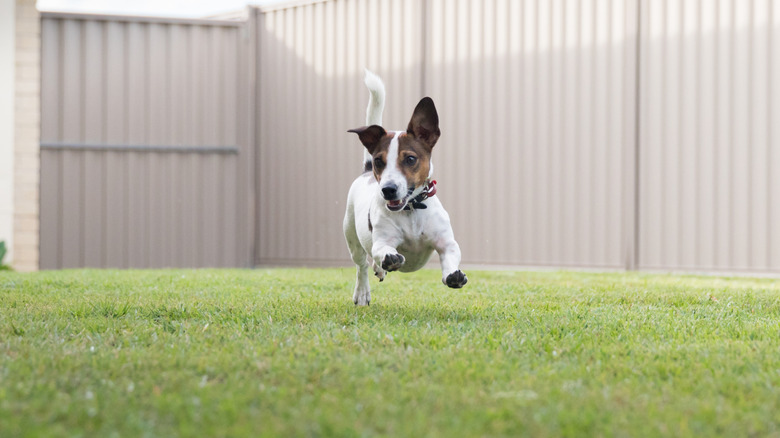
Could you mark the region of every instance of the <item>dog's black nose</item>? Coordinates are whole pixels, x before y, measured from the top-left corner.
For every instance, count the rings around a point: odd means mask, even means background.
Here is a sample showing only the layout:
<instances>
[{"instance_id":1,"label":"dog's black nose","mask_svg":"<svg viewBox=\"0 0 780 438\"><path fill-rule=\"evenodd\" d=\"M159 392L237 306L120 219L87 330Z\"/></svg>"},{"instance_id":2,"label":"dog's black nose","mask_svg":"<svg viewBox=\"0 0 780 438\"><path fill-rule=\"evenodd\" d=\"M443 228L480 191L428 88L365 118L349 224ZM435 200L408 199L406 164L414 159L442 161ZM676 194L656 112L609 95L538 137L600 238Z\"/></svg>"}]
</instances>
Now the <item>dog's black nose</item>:
<instances>
[{"instance_id":1,"label":"dog's black nose","mask_svg":"<svg viewBox=\"0 0 780 438\"><path fill-rule=\"evenodd\" d=\"M397 186L394 184L389 184L389 185L382 187L381 192L382 190L383 197L387 200L395 200L397 197Z\"/></svg>"}]
</instances>

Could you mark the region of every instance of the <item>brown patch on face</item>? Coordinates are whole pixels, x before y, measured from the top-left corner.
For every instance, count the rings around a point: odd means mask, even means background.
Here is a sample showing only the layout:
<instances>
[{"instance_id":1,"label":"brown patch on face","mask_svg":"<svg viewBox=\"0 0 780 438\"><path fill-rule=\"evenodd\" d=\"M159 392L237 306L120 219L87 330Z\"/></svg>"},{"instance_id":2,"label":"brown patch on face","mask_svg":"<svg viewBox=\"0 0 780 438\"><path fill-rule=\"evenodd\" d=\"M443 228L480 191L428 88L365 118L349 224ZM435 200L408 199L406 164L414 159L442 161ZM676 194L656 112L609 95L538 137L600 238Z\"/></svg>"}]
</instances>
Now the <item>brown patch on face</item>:
<instances>
[{"instance_id":1,"label":"brown patch on face","mask_svg":"<svg viewBox=\"0 0 780 438\"><path fill-rule=\"evenodd\" d=\"M425 184L430 172L430 162L432 149L424 142L406 133L400 133L398 140L399 146L397 164L398 168L405 177L410 187L419 187Z\"/></svg>"},{"instance_id":2,"label":"brown patch on face","mask_svg":"<svg viewBox=\"0 0 780 438\"><path fill-rule=\"evenodd\" d=\"M395 135L395 133L387 133L378 141L373 149L369 151L372 155L373 161L372 166L373 174L378 182L381 178L382 173L386 167L387 161L387 155L390 143Z\"/></svg>"}]
</instances>

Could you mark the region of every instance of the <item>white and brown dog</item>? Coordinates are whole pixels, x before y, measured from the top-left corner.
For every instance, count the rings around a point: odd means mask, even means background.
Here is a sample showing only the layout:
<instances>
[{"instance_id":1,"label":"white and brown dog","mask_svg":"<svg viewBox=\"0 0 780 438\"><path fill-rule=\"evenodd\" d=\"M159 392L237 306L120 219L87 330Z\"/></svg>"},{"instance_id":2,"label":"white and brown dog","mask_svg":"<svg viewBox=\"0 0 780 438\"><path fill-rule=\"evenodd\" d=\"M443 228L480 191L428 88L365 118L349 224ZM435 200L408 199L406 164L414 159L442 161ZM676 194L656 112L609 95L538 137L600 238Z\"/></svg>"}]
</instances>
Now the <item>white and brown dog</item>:
<instances>
[{"instance_id":1,"label":"white and brown dog","mask_svg":"<svg viewBox=\"0 0 780 438\"><path fill-rule=\"evenodd\" d=\"M370 92L366 121L368 126L348 131L357 133L364 146L364 173L353 182L349 191L343 229L352 259L357 266L357 279L353 299L355 305L368 305L370 301L369 268L369 255L374 273L382 281L388 271L412 272L423 268L435 249L440 256L443 283L452 288L460 288L467 283L467 277L459 268L461 255L459 246L455 240L448 215L435 193L435 182L431 179L433 168L431 160L432 150L440 135L438 115L431 97L425 97L417 104L406 131L387 132L381 125L385 98L385 87L380 78L366 69L365 83Z\"/></svg>"}]
</instances>

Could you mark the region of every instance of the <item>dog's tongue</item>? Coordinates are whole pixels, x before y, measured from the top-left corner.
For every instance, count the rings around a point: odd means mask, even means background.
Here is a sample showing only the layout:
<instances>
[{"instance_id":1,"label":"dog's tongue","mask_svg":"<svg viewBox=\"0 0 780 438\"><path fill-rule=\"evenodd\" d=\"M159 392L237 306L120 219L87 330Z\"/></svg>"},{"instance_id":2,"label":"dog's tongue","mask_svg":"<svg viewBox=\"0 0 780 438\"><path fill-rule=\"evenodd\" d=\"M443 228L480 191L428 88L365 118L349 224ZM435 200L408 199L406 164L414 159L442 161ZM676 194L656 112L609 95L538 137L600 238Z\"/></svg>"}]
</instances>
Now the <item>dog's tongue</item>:
<instances>
[{"instance_id":1,"label":"dog's tongue","mask_svg":"<svg viewBox=\"0 0 780 438\"><path fill-rule=\"evenodd\" d=\"M401 200L396 200L394 201L388 201L388 205L393 206L391 207L396 207L400 205L401 204Z\"/></svg>"}]
</instances>

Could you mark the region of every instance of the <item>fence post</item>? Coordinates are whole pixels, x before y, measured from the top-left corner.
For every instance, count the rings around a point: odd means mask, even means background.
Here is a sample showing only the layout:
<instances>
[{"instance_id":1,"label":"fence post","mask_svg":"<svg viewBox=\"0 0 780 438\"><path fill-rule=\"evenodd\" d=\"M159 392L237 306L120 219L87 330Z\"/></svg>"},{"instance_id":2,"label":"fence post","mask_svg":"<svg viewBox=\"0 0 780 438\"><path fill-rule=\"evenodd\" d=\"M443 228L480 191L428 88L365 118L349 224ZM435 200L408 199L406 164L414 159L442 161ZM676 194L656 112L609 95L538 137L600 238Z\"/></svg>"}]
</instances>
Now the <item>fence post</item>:
<instances>
[{"instance_id":1,"label":"fence post","mask_svg":"<svg viewBox=\"0 0 780 438\"><path fill-rule=\"evenodd\" d=\"M623 223L623 263L626 270L638 270L639 220L639 182L640 146L639 142L640 118L640 67L641 45L641 21L642 15L641 0L632 0L627 3L624 20L626 28L625 42L624 103L624 114L633 114L633 117L626 117L623 133L624 152L623 157L623 193L622 197Z\"/></svg>"},{"instance_id":2,"label":"fence post","mask_svg":"<svg viewBox=\"0 0 780 438\"><path fill-rule=\"evenodd\" d=\"M261 218L261 206L259 201L260 177L259 172L260 164L259 160L262 155L259 150L262 146L259 140L260 121L259 90L258 84L260 79L259 72L259 64L262 58L260 38L265 38L263 27L262 10L257 7L250 7L247 22L247 32L249 40L247 47L247 62L248 86L247 95L249 111L248 122L249 147L253 151L253 155L247 164L252 167L252 180L247 182L252 186L251 202L253 210L251 228L252 235L250 239L252 249L251 258L253 267L259 265L260 249L260 234L259 229Z\"/></svg>"}]
</instances>

